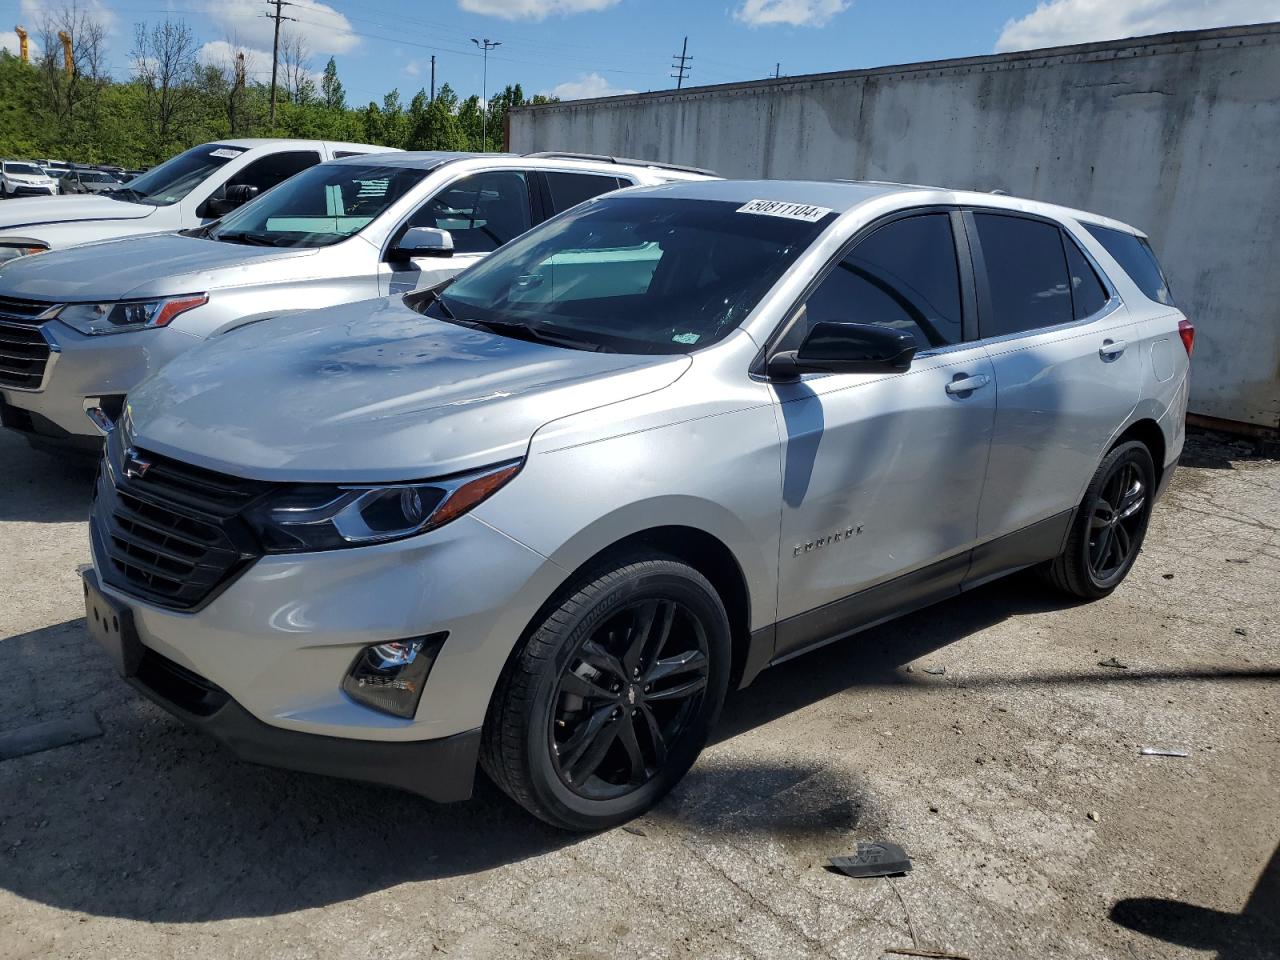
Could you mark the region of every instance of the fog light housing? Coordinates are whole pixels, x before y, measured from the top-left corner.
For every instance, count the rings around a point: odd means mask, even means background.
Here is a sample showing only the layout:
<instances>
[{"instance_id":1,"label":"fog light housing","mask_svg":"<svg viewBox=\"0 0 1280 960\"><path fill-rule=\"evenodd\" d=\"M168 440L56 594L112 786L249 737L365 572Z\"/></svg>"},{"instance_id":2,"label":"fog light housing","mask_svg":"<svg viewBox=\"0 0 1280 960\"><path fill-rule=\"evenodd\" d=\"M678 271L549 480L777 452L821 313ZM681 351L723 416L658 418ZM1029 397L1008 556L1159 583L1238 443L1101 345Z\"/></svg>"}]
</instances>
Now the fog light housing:
<instances>
[{"instance_id":1,"label":"fog light housing","mask_svg":"<svg viewBox=\"0 0 1280 960\"><path fill-rule=\"evenodd\" d=\"M410 719L414 716L430 671L448 633L440 633L426 636L385 642L364 647L357 656L342 683L342 690L359 704L402 718Z\"/></svg>"}]
</instances>

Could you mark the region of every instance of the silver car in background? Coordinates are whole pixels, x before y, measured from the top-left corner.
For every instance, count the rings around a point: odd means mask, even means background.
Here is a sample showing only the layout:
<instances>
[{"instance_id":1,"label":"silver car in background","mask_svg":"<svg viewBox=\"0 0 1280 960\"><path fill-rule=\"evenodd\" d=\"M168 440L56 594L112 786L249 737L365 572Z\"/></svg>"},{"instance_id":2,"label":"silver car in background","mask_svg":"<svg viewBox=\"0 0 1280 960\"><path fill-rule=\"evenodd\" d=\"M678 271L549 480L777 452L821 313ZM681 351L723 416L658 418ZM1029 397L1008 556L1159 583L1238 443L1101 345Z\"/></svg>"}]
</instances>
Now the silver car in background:
<instances>
[{"instance_id":1,"label":"silver car in background","mask_svg":"<svg viewBox=\"0 0 1280 960\"><path fill-rule=\"evenodd\" d=\"M498 786L536 815L564 829L595 829L626 820L655 803L695 761L731 685L746 685L767 666L1027 566L1073 597L1103 598L1126 577L1181 450L1193 329L1175 305L1144 236L1109 218L1015 198L886 184L706 181L625 190L590 201L536 228L443 286L245 327L186 353L138 388L108 442L91 518L92 567L84 576L88 628L139 690L251 760L396 785L442 801L469 796L477 760Z\"/></svg>"},{"instance_id":2,"label":"silver car in background","mask_svg":"<svg viewBox=\"0 0 1280 960\"><path fill-rule=\"evenodd\" d=\"M597 160L467 154L397 152L347 158L313 166L204 228L177 234L157 234L84 245L14 260L0 268L0 374L0 421L42 446L78 447L97 454L103 429L118 416L128 390L160 366L201 341L241 325L284 313L404 292L443 281L551 215L598 194L628 186L705 177L677 168Z\"/></svg>"}]
</instances>

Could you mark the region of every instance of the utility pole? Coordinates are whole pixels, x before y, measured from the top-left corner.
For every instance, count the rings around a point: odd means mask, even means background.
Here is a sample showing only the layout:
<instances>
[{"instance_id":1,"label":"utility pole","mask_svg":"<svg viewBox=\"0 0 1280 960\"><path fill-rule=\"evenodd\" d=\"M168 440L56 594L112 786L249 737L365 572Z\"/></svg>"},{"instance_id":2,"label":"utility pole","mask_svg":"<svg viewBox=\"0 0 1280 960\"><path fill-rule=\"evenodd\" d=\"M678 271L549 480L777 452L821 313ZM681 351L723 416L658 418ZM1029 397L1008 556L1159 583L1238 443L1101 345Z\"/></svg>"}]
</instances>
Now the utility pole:
<instances>
[{"instance_id":1,"label":"utility pole","mask_svg":"<svg viewBox=\"0 0 1280 960\"><path fill-rule=\"evenodd\" d=\"M482 118L482 152L487 152L487 115L488 111L487 90L487 57L489 50L501 45L500 41L492 41L487 38L482 40L471 38L473 43L484 50L484 61L482 87L482 103L483 107Z\"/></svg>"},{"instance_id":2,"label":"utility pole","mask_svg":"<svg viewBox=\"0 0 1280 960\"><path fill-rule=\"evenodd\" d=\"M672 56L675 61L671 66L676 72L669 75L677 79L677 89L681 89L683 81L688 75L691 70L688 64L693 58L687 55L687 45L688 39L686 35L684 38L681 54Z\"/></svg>"},{"instance_id":3,"label":"utility pole","mask_svg":"<svg viewBox=\"0 0 1280 960\"><path fill-rule=\"evenodd\" d=\"M432 54L430 60L431 75L430 84L430 88L431 100L434 101L436 93L436 55Z\"/></svg>"},{"instance_id":4,"label":"utility pole","mask_svg":"<svg viewBox=\"0 0 1280 960\"><path fill-rule=\"evenodd\" d=\"M282 19L296 22L296 18L282 16L282 7L288 5L296 5L290 0L266 0L267 5L275 7L274 13L264 15L274 20L273 61L271 83L269 125L273 133L275 125L279 38L280 34L280 26Z\"/></svg>"},{"instance_id":5,"label":"utility pole","mask_svg":"<svg viewBox=\"0 0 1280 960\"><path fill-rule=\"evenodd\" d=\"M775 66L775 71L774 78L776 79L780 78L780 61Z\"/></svg>"}]
</instances>

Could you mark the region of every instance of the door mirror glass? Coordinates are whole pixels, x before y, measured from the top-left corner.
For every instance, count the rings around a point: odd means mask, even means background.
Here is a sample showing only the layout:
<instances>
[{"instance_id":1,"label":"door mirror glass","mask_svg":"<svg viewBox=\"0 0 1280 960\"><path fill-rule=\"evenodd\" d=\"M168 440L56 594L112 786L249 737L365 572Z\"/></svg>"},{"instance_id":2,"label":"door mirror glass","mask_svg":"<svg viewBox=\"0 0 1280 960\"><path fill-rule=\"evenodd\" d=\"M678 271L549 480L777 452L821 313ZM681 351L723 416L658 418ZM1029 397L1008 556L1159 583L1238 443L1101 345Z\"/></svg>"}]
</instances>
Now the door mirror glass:
<instances>
[{"instance_id":1,"label":"door mirror glass","mask_svg":"<svg viewBox=\"0 0 1280 960\"><path fill-rule=\"evenodd\" d=\"M807 372L833 373L875 373L901 371L909 368L917 348L917 342L912 333L875 324L847 323L825 321L814 324L797 350L777 353L769 362L768 373L773 377L786 380Z\"/></svg>"},{"instance_id":2,"label":"door mirror glass","mask_svg":"<svg viewBox=\"0 0 1280 960\"><path fill-rule=\"evenodd\" d=\"M428 227L410 227L389 252L389 260L405 260L422 257L451 257L454 251L453 236L448 230Z\"/></svg>"}]
</instances>

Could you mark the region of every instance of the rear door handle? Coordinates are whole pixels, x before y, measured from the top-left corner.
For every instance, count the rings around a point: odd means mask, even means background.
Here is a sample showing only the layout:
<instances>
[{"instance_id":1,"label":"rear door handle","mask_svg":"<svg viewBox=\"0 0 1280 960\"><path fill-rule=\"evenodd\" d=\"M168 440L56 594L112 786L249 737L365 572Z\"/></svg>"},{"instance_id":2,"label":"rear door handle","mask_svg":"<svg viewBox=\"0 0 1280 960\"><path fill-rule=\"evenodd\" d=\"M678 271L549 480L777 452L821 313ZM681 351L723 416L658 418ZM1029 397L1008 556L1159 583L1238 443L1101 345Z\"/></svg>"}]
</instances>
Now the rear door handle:
<instances>
[{"instance_id":1,"label":"rear door handle","mask_svg":"<svg viewBox=\"0 0 1280 960\"><path fill-rule=\"evenodd\" d=\"M989 382L989 376L979 375L958 378L946 384L945 389L946 393L952 395L968 393L986 386Z\"/></svg>"},{"instance_id":2,"label":"rear door handle","mask_svg":"<svg viewBox=\"0 0 1280 960\"><path fill-rule=\"evenodd\" d=\"M1099 354L1102 359L1107 360L1114 359L1122 355L1127 345L1126 341L1122 340L1116 340L1106 339L1099 349Z\"/></svg>"}]
</instances>

